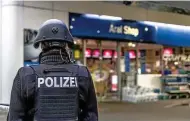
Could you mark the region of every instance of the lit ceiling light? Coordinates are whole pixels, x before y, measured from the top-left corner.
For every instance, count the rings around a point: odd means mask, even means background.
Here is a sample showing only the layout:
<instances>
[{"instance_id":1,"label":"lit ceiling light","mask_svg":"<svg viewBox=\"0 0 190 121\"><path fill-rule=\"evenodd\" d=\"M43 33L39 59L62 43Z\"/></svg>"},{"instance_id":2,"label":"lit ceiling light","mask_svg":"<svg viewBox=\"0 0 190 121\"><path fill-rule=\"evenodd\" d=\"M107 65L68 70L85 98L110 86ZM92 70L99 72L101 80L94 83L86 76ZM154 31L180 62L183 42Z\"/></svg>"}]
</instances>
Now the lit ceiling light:
<instances>
[{"instance_id":1,"label":"lit ceiling light","mask_svg":"<svg viewBox=\"0 0 190 121\"><path fill-rule=\"evenodd\" d=\"M77 44L77 41L74 41L74 44Z\"/></svg>"},{"instance_id":2,"label":"lit ceiling light","mask_svg":"<svg viewBox=\"0 0 190 121\"><path fill-rule=\"evenodd\" d=\"M72 21L75 21L75 18L72 18Z\"/></svg>"},{"instance_id":3,"label":"lit ceiling light","mask_svg":"<svg viewBox=\"0 0 190 121\"><path fill-rule=\"evenodd\" d=\"M130 42L128 44L129 48L130 47L134 44Z\"/></svg>"},{"instance_id":4,"label":"lit ceiling light","mask_svg":"<svg viewBox=\"0 0 190 121\"><path fill-rule=\"evenodd\" d=\"M101 19L114 20L122 20L122 18L121 17L109 16L105 15L101 15L100 18Z\"/></svg>"},{"instance_id":5,"label":"lit ceiling light","mask_svg":"<svg viewBox=\"0 0 190 121\"><path fill-rule=\"evenodd\" d=\"M99 15L93 14L84 14L85 17L92 18L99 18Z\"/></svg>"},{"instance_id":6,"label":"lit ceiling light","mask_svg":"<svg viewBox=\"0 0 190 121\"><path fill-rule=\"evenodd\" d=\"M179 63L178 62L174 62L174 65L178 65Z\"/></svg>"},{"instance_id":7,"label":"lit ceiling light","mask_svg":"<svg viewBox=\"0 0 190 121\"><path fill-rule=\"evenodd\" d=\"M137 45L133 44L132 43L132 47L135 47Z\"/></svg>"},{"instance_id":8,"label":"lit ceiling light","mask_svg":"<svg viewBox=\"0 0 190 121\"><path fill-rule=\"evenodd\" d=\"M114 70L110 70L110 73L114 73Z\"/></svg>"},{"instance_id":9,"label":"lit ceiling light","mask_svg":"<svg viewBox=\"0 0 190 121\"><path fill-rule=\"evenodd\" d=\"M148 31L148 29L149 28L145 27L145 31Z\"/></svg>"},{"instance_id":10,"label":"lit ceiling light","mask_svg":"<svg viewBox=\"0 0 190 121\"><path fill-rule=\"evenodd\" d=\"M112 16L104 15L90 14L84 14L85 17L92 18L96 18L108 20L123 20L121 19L123 18L119 17Z\"/></svg>"},{"instance_id":11,"label":"lit ceiling light","mask_svg":"<svg viewBox=\"0 0 190 121\"><path fill-rule=\"evenodd\" d=\"M160 61L156 61L156 67L160 67Z\"/></svg>"},{"instance_id":12,"label":"lit ceiling light","mask_svg":"<svg viewBox=\"0 0 190 121\"><path fill-rule=\"evenodd\" d=\"M73 29L73 26L70 26L70 29Z\"/></svg>"},{"instance_id":13,"label":"lit ceiling light","mask_svg":"<svg viewBox=\"0 0 190 121\"><path fill-rule=\"evenodd\" d=\"M77 43L81 43L80 39L77 39L76 43L77 41Z\"/></svg>"},{"instance_id":14,"label":"lit ceiling light","mask_svg":"<svg viewBox=\"0 0 190 121\"><path fill-rule=\"evenodd\" d=\"M148 68L145 70L149 73L152 71L150 70L152 69Z\"/></svg>"}]
</instances>

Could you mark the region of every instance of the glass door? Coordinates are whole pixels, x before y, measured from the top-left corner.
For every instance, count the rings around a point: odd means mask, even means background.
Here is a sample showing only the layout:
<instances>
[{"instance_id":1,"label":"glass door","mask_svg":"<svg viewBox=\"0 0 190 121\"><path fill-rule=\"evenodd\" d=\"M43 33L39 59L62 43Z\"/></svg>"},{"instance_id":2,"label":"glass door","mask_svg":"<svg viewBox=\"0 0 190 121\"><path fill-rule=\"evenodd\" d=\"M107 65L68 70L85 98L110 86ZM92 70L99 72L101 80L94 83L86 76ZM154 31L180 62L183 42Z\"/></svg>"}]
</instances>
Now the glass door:
<instances>
[{"instance_id":1,"label":"glass door","mask_svg":"<svg viewBox=\"0 0 190 121\"><path fill-rule=\"evenodd\" d=\"M116 98L117 98L118 84L117 73L117 69L116 65L117 61L116 44L116 42L108 41L103 41L97 40L96 39L95 44L92 48L89 41L86 46L91 48L91 51L89 48L87 51L91 52L91 58L87 58L87 65L89 69L91 72L92 78L93 78L97 96L100 101L112 100Z\"/></svg>"},{"instance_id":2,"label":"glass door","mask_svg":"<svg viewBox=\"0 0 190 121\"><path fill-rule=\"evenodd\" d=\"M90 72L93 79L94 84L96 92L97 97L99 101L114 100L118 98L118 90L119 92L118 84L118 78L117 73L118 75L117 62L117 43L113 41L97 40L93 40L87 39L89 40L82 40L82 38L79 42L79 40L76 41L75 50L75 59L76 59L78 63L86 64ZM85 49L85 52L82 51Z\"/></svg>"}]
</instances>

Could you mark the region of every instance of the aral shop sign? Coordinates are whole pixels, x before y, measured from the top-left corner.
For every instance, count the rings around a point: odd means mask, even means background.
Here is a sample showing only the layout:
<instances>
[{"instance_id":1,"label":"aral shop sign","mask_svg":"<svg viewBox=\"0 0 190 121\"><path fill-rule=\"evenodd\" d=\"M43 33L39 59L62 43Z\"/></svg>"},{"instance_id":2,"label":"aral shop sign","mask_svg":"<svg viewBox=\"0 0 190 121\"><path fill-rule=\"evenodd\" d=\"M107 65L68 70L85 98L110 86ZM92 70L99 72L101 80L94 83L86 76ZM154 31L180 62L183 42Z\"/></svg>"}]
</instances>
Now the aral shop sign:
<instances>
[{"instance_id":1,"label":"aral shop sign","mask_svg":"<svg viewBox=\"0 0 190 121\"><path fill-rule=\"evenodd\" d=\"M133 28L127 25L123 26L122 25L118 26L114 26L112 23L109 28L109 33L123 34L128 35L134 35L132 36L137 37L139 34L139 29L137 28Z\"/></svg>"},{"instance_id":2,"label":"aral shop sign","mask_svg":"<svg viewBox=\"0 0 190 121\"><path fill-rule=\"evenodd\" d=\"M190 62L190 55L172 55L168 56L163 56L163 60L166 61L179 61L186 62Z\"/></svg>"},{"instance_id":3,"label":"aral shop sign","mask_svg":"<svg viewBox=\"0 0 190 121\"><path fill-rule=\"evenodd\" d=\"M69 13L69 22L70 30L71 32L74 37L89 38L101 39L101 40L105 39L109 40L124 41L130 41L128 40L139 42L137 41L149 42L147 43L152 42L155 37L156 33L156 30L154 26L151 26L142 22L130 20L117 20L105 18L102 18L98 15L79 14L77 13Z\"/></svg>"}]
</instances>

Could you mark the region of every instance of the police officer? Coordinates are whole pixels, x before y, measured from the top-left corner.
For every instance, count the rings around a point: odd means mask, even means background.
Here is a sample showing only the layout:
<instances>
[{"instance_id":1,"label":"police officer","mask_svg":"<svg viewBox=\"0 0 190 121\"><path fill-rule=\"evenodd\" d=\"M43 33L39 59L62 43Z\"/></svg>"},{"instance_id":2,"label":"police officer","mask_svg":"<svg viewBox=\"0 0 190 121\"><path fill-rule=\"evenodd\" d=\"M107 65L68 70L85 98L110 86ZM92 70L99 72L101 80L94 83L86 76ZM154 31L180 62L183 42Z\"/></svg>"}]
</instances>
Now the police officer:
<instances>
[{"instance_id":1,"label":"police officer","mask_svg":"<svg viewBox=\"0 0 190 121\"><path fill-rule=\"evenodd\" d=\"M94 88L92 79L87 67L80 65L74 64L73 54L71 50L73 43L73 38L66 26L62 21L55 19L50 19L43 23L34 41L34 47L36 48L41 47L42 51L39 57L39 62L40 64L36 66L22 67L19 69L13 83L11 94L10 106L8 120L11 121L98 121L97 101Z\"/></svg>"}]
</instances>

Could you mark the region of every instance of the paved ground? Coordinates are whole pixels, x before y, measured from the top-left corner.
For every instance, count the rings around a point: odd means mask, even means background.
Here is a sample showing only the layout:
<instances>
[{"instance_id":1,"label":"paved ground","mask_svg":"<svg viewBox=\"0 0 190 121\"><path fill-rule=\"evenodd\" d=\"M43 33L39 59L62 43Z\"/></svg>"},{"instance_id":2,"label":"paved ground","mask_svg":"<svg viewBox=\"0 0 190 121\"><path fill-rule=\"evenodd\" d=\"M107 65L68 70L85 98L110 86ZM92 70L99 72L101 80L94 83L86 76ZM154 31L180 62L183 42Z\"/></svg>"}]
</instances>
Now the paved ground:
<instances>
[{"instance_id":1,"label":"paved ground","mask_svg":"<svg viewBox=\"0 0 190 121\"><path fill-rule=\"evenodd\" d=\"M182 101L159 101L161 102L151 103L138 104L124 103L103 103L99 104L100 120L101 121L190 121L190 107L188 106L183 106L171 107L171 105L181 102ZM5 115L0 114L0 121L5 121Z\"/></svg>"},{"instance_id":2,"label":"paved ground","mask_svg":"<svg viewBox=\"0 0 190 121\"><path fill-rule=\"evenodd\" d=\"M188 106L181 106L166 108L170 105L175 104L180 102L182 101L163 101L161 102L153 103L135 104L129 104L125 103L125 104L120 103L116 103L112 104L113 103L105 104L101 104L100 107L100 121L190 121L190 107Z\"/></svg>"}]
</instances>

